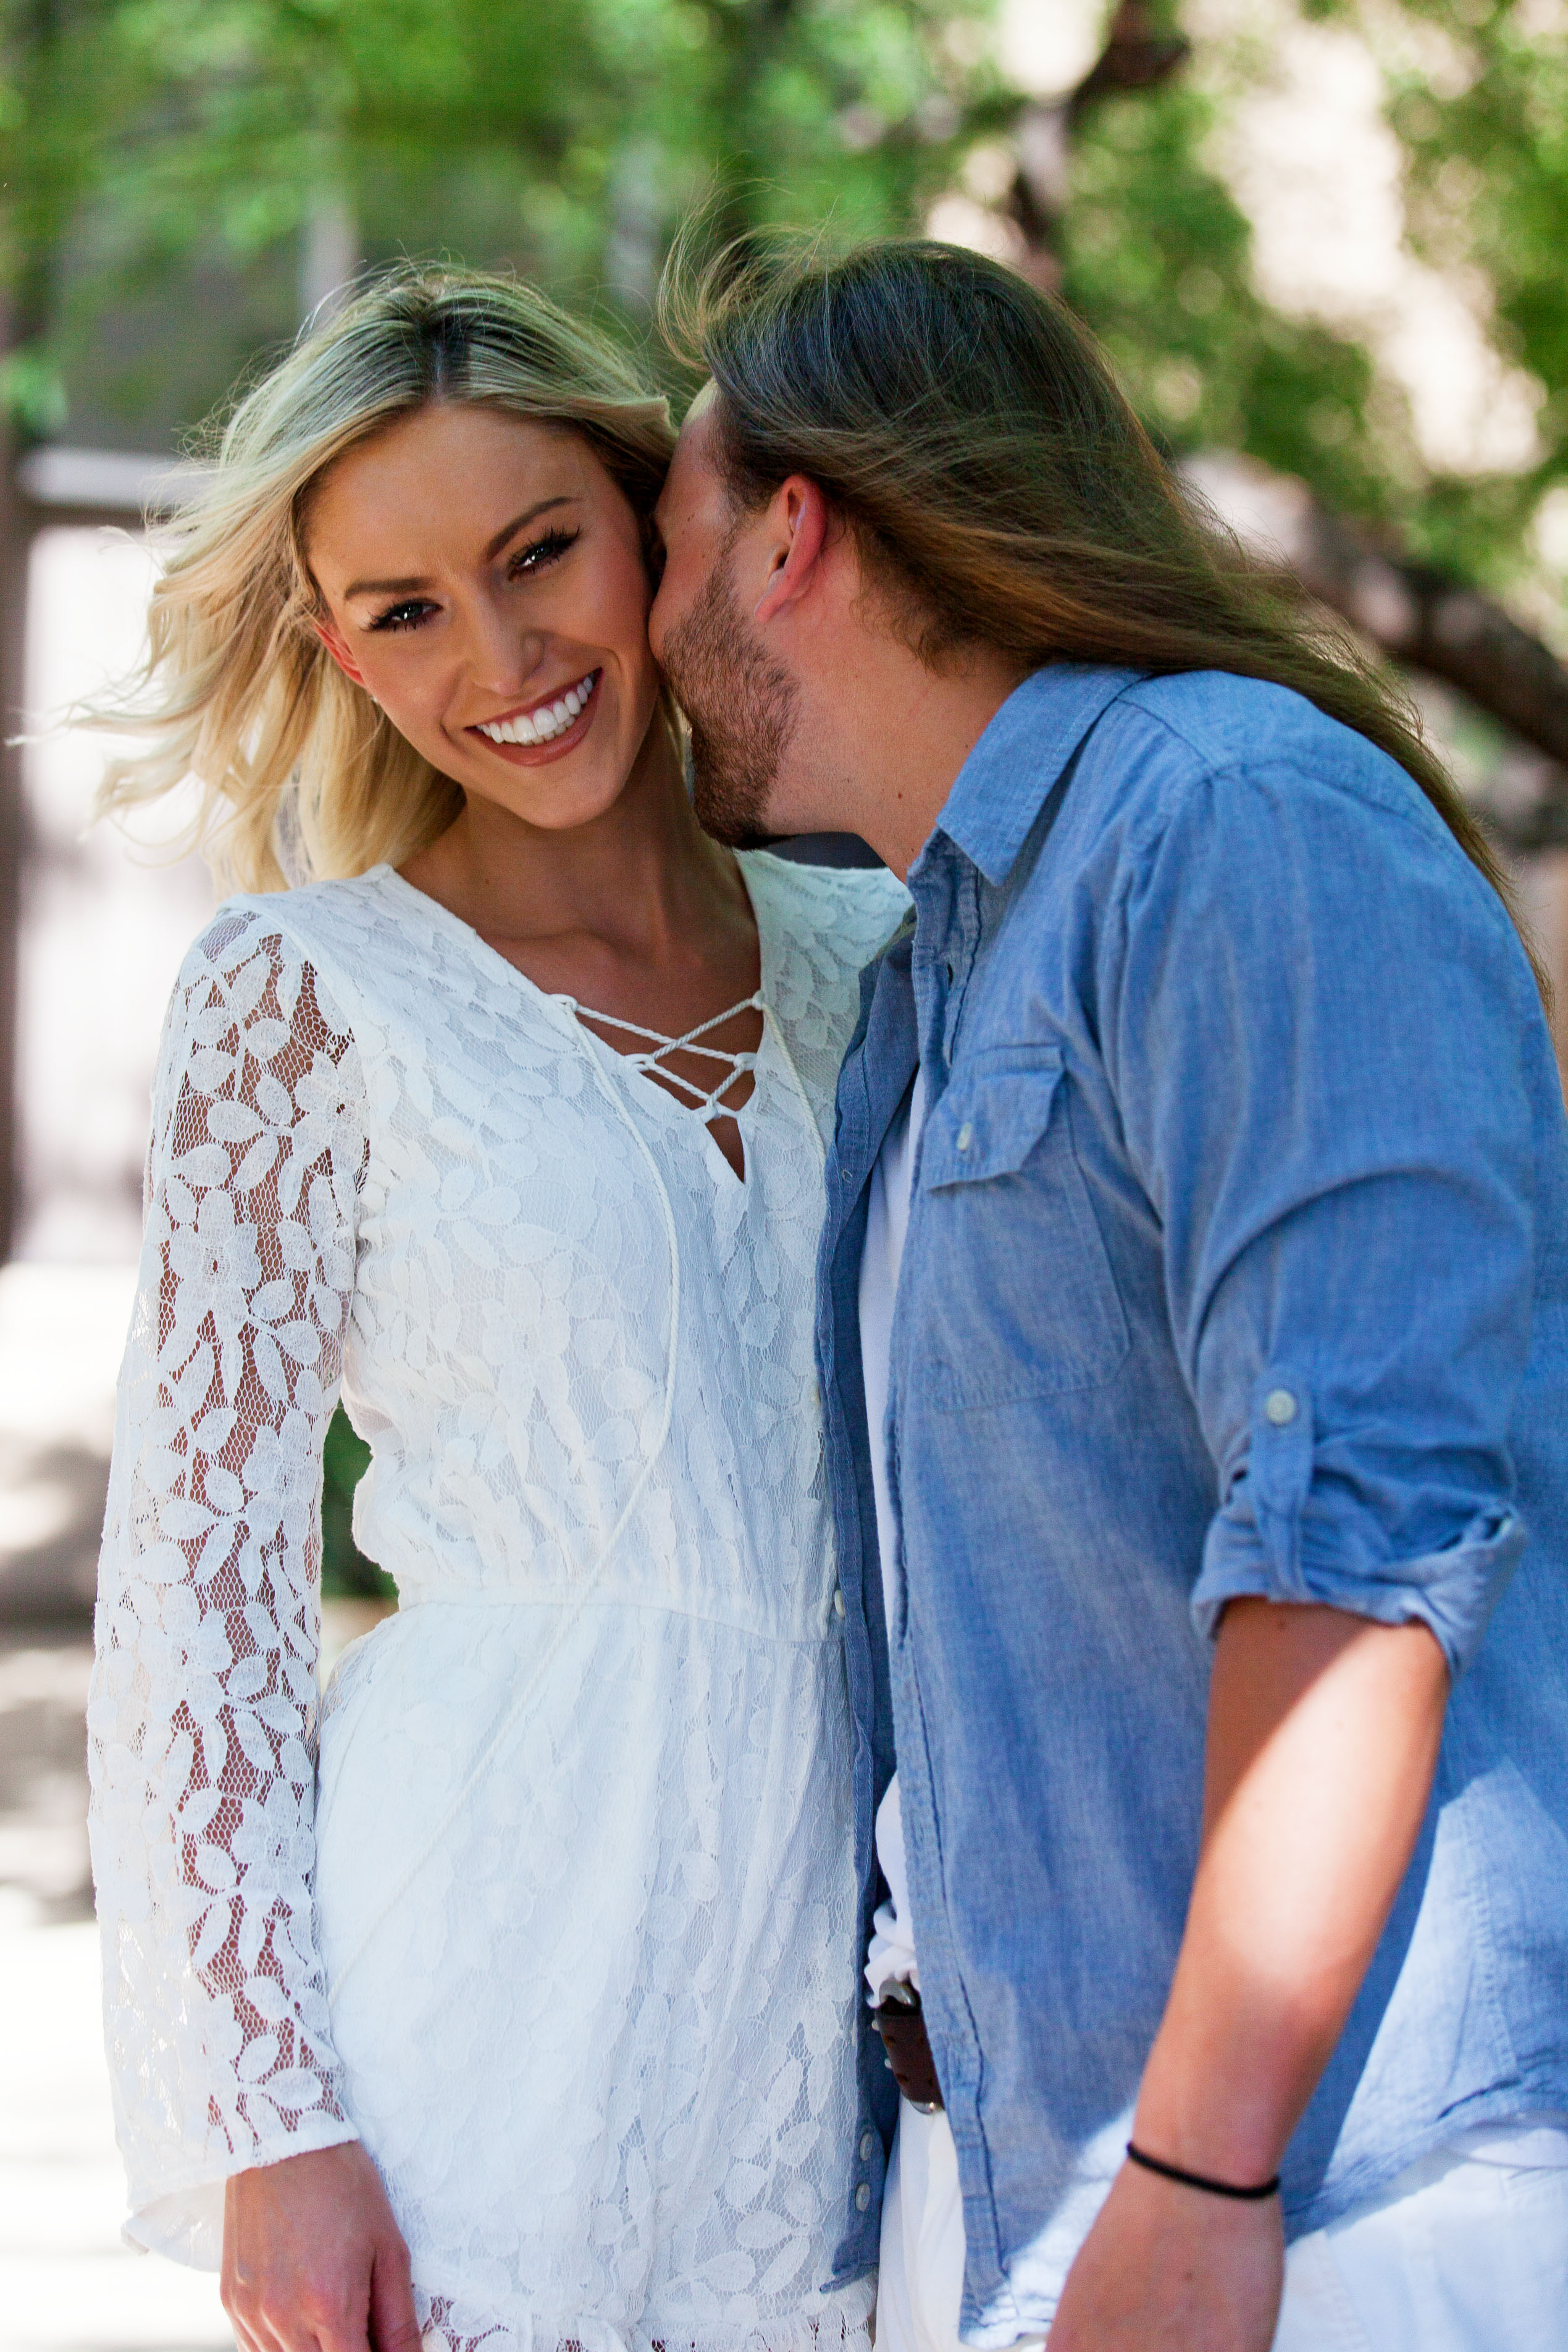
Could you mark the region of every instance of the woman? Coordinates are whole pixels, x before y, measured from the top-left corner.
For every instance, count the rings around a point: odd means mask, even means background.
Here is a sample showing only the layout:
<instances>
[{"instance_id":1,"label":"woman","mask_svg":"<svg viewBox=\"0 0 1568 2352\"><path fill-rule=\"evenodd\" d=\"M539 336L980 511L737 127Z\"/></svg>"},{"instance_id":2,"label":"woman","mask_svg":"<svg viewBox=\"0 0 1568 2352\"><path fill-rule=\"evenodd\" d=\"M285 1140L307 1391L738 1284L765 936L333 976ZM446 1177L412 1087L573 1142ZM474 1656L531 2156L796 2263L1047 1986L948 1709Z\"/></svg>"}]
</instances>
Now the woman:
<instances>
[{"instance_id":1,"label":"woman","mask_svg":"<svg viewBox=\"0 0 1568 2352\"><path fill-rule=\"evenodd\" d=\"M310 337L235 412L209 488L179 530L153 601L142 754L110 779L114 805L202 780L205 839L247 893L227 901L185 961L157 1076L147 1231L106 1526L92 1737L95 1859L120 2118L139 2242L225 2271L225 2301L247 2347L708 2346L720 2352L866 2341L867 2284L827 2290L857 2137L847 1716L810 1343L825 1130L862 965L900 919L897 885L721 851L696 827L647 633L649 519L673 440L666 414L611 351L521 286L406 272L378 285ZM400 1612L348 1654L316 1710L320 1441L340 1389L373 1456L356 1507L358 1538L399 1580Z\"/></svg>"}]
</instances>

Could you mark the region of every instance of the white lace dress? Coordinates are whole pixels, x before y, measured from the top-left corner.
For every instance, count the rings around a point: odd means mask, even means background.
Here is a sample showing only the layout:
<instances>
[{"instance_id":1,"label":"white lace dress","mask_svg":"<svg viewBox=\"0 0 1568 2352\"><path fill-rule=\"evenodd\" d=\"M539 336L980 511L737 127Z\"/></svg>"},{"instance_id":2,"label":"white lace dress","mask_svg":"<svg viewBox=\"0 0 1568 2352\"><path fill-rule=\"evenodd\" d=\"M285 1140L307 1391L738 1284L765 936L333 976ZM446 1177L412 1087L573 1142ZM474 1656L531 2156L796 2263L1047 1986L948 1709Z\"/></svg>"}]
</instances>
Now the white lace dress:
<instances>
[{"instance_id":1,"label":"white lace dress","mask_svg":"<svg viewBox=\"0 0 1568 2352\"><path fill-rule=\"evenodd\" d=\"M240 2168L359 2137L374 2155L410 2244L426 2345L507 2352L863 2342L872 2295L864 2282L824 2293L854 2160L855 1951L847 1706L812 1363L813 1274L836 1071L858 1008L857 976L906 903L891 877L799 868L762 854L742 861L760 929L765 1019L737 1181L701 1121L392 870L225 905L187 960L173 997L157 1084L146 1239L122 1384L103 1555L89 1745L109 2042L136 2242L203 2265L220 2260L223 2181ZM320 1444L339 1386L373 1454L355 1510L359 1540L398 1580L400 1612L350 1650L317 1705Z\"/></svg>"}]
</instances>

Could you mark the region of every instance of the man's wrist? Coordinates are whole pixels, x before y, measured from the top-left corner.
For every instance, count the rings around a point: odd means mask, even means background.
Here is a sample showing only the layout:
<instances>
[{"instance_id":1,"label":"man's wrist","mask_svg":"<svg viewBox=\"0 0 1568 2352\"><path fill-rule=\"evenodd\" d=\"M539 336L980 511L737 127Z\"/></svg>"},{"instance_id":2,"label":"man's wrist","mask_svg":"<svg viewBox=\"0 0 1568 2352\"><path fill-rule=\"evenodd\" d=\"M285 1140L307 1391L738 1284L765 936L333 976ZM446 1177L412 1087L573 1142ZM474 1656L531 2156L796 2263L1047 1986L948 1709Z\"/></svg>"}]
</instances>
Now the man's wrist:
<instances>
[{"instance_id":1,"label":"man's wrist","mask_svg":"<svg viewBox=\"0 0 1568 2352\"><path fill-rule=\"evenodd\" d=\"M1169 2165L1208 2178L1244 2185L1270 2180L1278 2171L1294 2121L1299 2068L1262 2063L1240 2067L1234 2050L1203 2047L1207 2038L1180 2032L1180 2020L1169 2016L1152 2050L1135 2112L1131 2137L1140 2149Z\"/></svg>"},{"instance_id":2,"label":"man's wrist","mask_svg":"<svg viewBox=\"0 0 1568 2352\"><path fill-rule=\"evenodd\" d=\"M1239 2183L1177 2166L1154 2155L1129 2139L1125 2152L1128 2159L1142 2170L1181 2186L1213 2196L1241 2202L1260 2202L1278 2195L1281 2182L1278 2172L1261 2182Z\"/></svg>"}]
</instances>

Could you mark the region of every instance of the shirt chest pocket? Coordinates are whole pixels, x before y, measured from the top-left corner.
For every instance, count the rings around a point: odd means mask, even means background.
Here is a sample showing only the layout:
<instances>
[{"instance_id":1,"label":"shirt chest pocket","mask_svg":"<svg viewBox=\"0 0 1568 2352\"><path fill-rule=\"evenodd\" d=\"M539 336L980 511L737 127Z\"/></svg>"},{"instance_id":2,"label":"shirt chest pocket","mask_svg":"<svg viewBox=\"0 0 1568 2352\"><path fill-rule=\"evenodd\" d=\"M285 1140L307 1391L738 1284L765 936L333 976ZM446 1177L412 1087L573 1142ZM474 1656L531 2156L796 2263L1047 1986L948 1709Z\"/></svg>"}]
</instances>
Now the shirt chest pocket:
<instances>
[{"instance_id":1,"label":"shirt chest pocket","mask_svg":"<svg viewBox=\"0 0 1568 2352\"><path fill-rule=\"evenodd\" d=\"M959 1066L926 1124L922 1143L917 1219L912 1223L904 1290L903 1355L913 1388L939 1411L969 1409L1100 1385L1113 1378L1128 1352L1128 1327L1072 1137L1069 1084L1059 1048L1033 1046L988 1048Z\"/></svg>"}]
</instances>

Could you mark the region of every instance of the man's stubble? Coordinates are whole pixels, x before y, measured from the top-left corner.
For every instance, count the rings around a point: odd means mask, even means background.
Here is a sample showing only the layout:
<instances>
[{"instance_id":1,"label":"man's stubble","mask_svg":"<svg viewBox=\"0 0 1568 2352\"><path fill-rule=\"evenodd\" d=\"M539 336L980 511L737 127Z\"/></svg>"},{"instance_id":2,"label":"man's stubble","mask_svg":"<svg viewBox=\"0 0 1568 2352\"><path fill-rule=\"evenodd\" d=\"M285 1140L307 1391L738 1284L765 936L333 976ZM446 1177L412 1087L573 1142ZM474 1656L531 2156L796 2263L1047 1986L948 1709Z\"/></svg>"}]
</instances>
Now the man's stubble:
<instances>
[{"instance_id":1,"label":"man's stubble","mask_svg":"<svg viewBox=\"0 0 1568 2352\"><path fill-rule=\"evenodd\" d=\"M727 550L685 617L668 634L663 650L664 672L691 727L695 814L709 835L733 848L760 847L776 835L768 820L768 805L798 721L799 688L787 671L765 653L745 624L736 595L733 568Z\"/></svg>"}]
</instances>

